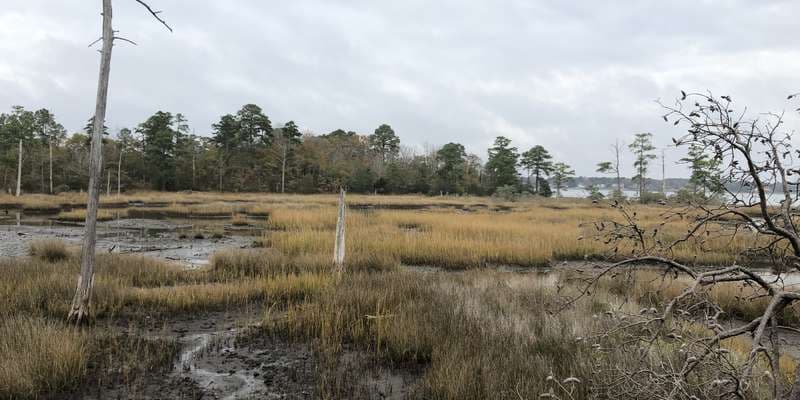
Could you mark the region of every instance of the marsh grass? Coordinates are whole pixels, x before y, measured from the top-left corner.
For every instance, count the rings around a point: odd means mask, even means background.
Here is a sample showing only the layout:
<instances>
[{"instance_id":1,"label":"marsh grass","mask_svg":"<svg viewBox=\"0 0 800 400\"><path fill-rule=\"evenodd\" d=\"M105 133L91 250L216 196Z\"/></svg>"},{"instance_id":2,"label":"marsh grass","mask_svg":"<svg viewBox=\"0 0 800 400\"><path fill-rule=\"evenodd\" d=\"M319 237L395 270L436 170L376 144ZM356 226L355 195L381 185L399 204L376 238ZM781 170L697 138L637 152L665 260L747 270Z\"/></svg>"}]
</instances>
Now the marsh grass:
<instances>
[{"instance_id":1,"label":"marsh grass","mask_svg":"<svg viewBox=\"0 0 800 400\"><path fill-rule=\"evenodd\" d=\"M85 222L86 218L86 210L82 209L76 209L69 211L61 211L56 217L57 220L69 222L77 222L75 223ZM126 216L126 212L123 210L116 210L98 209L97 221L109 221Z\"/></svg>"},{"instance_id":2,"label":"marsh grass","mask_svg":"<svg viewBox=\"0 0 800 400\"><path fill-rule=\"evenodd\" d=\"M597 335L597 341L587 339L614 326L615 320L606 316L611 310L635 313L639 305L604 290L561 313L550 313L557 291L548 275L502 273L489 270L474 270L463 274L395 272L375 274L356 273L347 275L315 297L289 307L284 316L265 315L264 328L271 334L278 334L294 340L312 340L322 360L317 390L325 397L339 397L347 385L346 360L352 351L362 351L395 368L420 371L412 397L441 399L536 398L555 389L560 398L614 398L637 399L646 394L669 393L673 386L667 382L653 382L642 378L640 387L613 387L618 382L631 382L617 375L619 368L636 367L668 374L670 365L681 365L685 357L673 340L658 340L650 347L648 357L642 357L640 348L630 345L630 337L619 334ZM704 366L698 370L700 380L714 380L721 373L710 366ZM769 398L767 385L759 383L750 392L754 398ZM574 382L572 397L566 396L553 382ZM795 369L795 362L786 358L780 361L785 377ZM745 348L725 343L737 352L733 360L740 363L746 358ZM700 335L708 332L688 323L687 328ZM759 372L767 366L759 364Z\"/></svg>"},{"instance_id":3,"label":"marsh grass","mask_svg":"<svg viewBox=\"0 0 800 400\"><path fill-rule=\"evenodd\" d=\"M55 239L46 239L42 240L35 240L30 243L30 255L48 262L55 262L65 260L71 255L67 248L66 244L63 241Z\"/></svg>"},{"instance_id":4,"label":"marsh grass","mask_svg":"<svg viewBox=\"0 0 800 400\"><path fill-rule=\"evenodd\" d=\"M434 266L452 269L463 269L502 265L533 267L547 266L558 260L580 260L613 257L610 247L599 240L592 240L592 221L617 218L616 210L586 202L569 202L554 209L550 201L517 203L513 212L497 212L487 209L468 212L449 209L397 210L376 209L368 210L351 210L347 220L348 254L357 257L364 255L386 259L389 263ZM267 226L269 231L262 240L262 245L274 248L290 256L305 254L326 254L332 246L337 211L334 206L322 205L303 207L276 205L271 208ZM717 265L732 262L748 244L746 236L730 241L708 241L709 248L701 251L690 243L677 246L672 255L679 261ZM656 207L641 207L637 213L645 225L657 226L665 210ZM660 228L665 240L678 238L686 229L686 222L674 221ZM629 253L632 248L619 245L618 256Z\"/></svg>"},{"instance_id":5,"label":"marsh grass","mask_svg":"<svg viewBox=\"0 0 800 400\"><path fill-rule=\"evenodd\" d=\"M215 270L185 271L178 266L149 258L114 255L98 255L95 279L95 289L93 311L96 318L125 317L135 317L143 314L168 316L186 312L202 310L217 310L254 304L283 304L295 298L313 295L327 285L330 279L327 274L298 270L297 274L264 274L260 276L245 275L231 270ZM0 283L0 317L19 315L44 316L61 319L66 314L73 294L79 263L75 257L57 262L46 262L39 259L15 260L0 260L0 267L4 272L4 278Z\"/></svg>"},{"instance_id":6,"label":"marsh grass","mask_svg":"<svg viewBox=\"0 0 800 400\"><path fill-rule=\"evenodd\" d=\"M80 330L40 318L19 316L0 319L0 398L38 398L43 395L73 389L86 373L89 344L88 335Z\"/></svg>"},{"instance_id":7,"label":"marsh grass","mask_svg":"<svg viewBox=\"0 0 800 400\"><path fill-rule=\"evenodd\" d=\"M467 399L502 398L536 398L548 389L546 378L549 373L578 377L588 383L592 359L586 354L587 348L572 338L592 325L591 313L585 308L569 313L569 317L548 315L545 306L554 291L531 276L517 276L482 271L461 275L423 275L407 272L349 275L314 299L289 308L284 319L266 318L266 329L293 338L312 338L325 359L336 360L351 343L388 363L407 368L421 368L424 372L416 388L416 398ZM320 392L341 386L342 378L335 361L321 371ZM588 387L578 390L580 398L588 393Z\"/></svg>"},{"instance_id":8,"label":"marsh grass","mask_svg":"<svg viewBox=\"0 0 800 400\"><path fill-rule=\"evenodd\" d=\"M31 258L0 259L0 333L16 325L23 334L0 336L0 398L32 398L72 389L87 380L132 384L143 373L170 364L175 344L144 339L141 333L110 336L98 329L105 321L166 319L205 311L263 307L271 311L264 317L264 331L298 341L313 341L321 361L317 385L322 398L347 398L344 355L354 349L393 366L420 372L413 397L443 399L534 398L553 389L553 379L577 378L575 398L586 398L602 383L594 372L597 368L631 364L633 354L622 352L597 353L587 341L576 340L608 327L605 311L662 304L667 295L677 293L683 283L676 281L664 286L651 276L605 281L596 295L557 315L548 312L557 296L555 281L546 275L501 273L484 267L503 265L536 267L567 259L583 259L606 255L606 247L597 241L576 239L592 234L579 224L616 216L615 210L583 201L536 200L507 203L478 198L399 196L349 196L345 275L331 274L337 197L326 195L309 196L211 193L171 194L145 192L105 199L109 203L144 203L152 206L130 208L128 217L223 217L246 221L245 215L264 215L269 232L259 239L261 248L224 250L214 254L209 267L192 271L150 258L109 254L98 255L93 300L94 326L77 331L62 324L74 291L79 262L57 243L33 242ZM698 252L689 245L676 250L678 258L699 262L718 263L730 261L743 243L711 243L711 250ZM758 301L742 302L739 288L721 288L711 293L732 315L751 316L763 306ZM681 361L673 343L658 342L645 366L656 367ZM24 197L14 201L66 204L84 199L76 194ZM657 224L665 210L657 207L640 207L637 215L647 224ZM414 273L398 268L403 264L433 266L464 273ZM666 234L676 237L686 228L678 221L664 227ZM620 337L608 337L604 345L611 349L623 342ZM57 350L52 346L58 336L65 344ZM48 366L41 361L49 357L61 360ZM796 366L782 359L787 372ZM93 349L75 357L86 345ZM568 281L565 290L577 290ZM27 367L12 369L18 362Z\"/></svg>"},{"instance_id":9,"label":"marsh grass","mask_svg":"<svg viewBox=\"0 0 800 400\"><path fill-rule=\"evenodd\" d=\"M243 210L242 206L235 206L227 204L218 203L185 205L185 204L174 203L165 207L146 207L140 208L136 207L128 210L128 214L134 218L206 218L229 217Z\"/></svg>"}]
</instances>

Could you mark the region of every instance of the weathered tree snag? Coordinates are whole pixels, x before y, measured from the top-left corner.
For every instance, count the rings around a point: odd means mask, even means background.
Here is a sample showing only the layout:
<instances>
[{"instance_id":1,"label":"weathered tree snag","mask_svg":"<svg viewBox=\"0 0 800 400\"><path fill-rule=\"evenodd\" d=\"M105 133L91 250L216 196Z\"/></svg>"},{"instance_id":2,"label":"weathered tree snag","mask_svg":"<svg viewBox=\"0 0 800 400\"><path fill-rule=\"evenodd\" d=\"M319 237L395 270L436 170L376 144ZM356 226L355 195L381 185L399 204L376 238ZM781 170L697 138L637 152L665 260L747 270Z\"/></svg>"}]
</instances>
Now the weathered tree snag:
<instances>
[{"instance_id":1,"label":"weathered tree snag","mask_svg":"<svg viewBox=\"0 0 800 400\"><path fill-rule=\"evenodd\" d=\"M122 148L120 148L119 153L118 165L117 174L117 196L121 195L121 176L122 156Z\"/></svg>"},{"instance_id":2,"label":"weathered tree snag","mask_svg":"<svg viewBox=\"0 0 800 400\"><path fill-rule=\"evenodd\" d=\"M665 151L663 148L661 152L662 169L662 173L661 192L662 194L666 195L666 185L665 164Z\"/></svg>"},{"instance_id":3,"label":"weathered tree snag","mask_svg":"<svg viewBox=\"0 0 800 400\"><path fill-rule=\"evenodd\" d=\"M340 191L338 206L338 212L336 228L336 232L334 254L334 271L339 274L343 272L345 255L345 219L346 215L345 192L343 187Z\"/></svg>"},{"instance_id":4,"label":"weathered tree snag","mask_svg":"<svg viewBox=\"0 0 800 400\"><path fill-rule=\"evenodd\" d=\"M53 151L52 138L48 138L50 139L48 145L49 143L49 192L50 194L54 194L53 182Z\"/></svg>"},{"instance_id":5,"label":"weathered tree snag","mask_svg":"<svg viewBox=\"0 0 800 400\"><path fill-rule=\"evenodd\" d=\"M107 172L107 179L106 192L107 196L110 196L111 194L111 169L108 169Z\"/></svg>"},{"instance_id":6,"label":"weathered tree snag","mask_svg":"<svg viewBox=\"0 0 800 400\"><path fill-rule=\"evenodd\" d=\"M282 162L281 183L281 193L285 193L285 175L287 159L287 154L288 140L283 144L282 155Z\"/></svg>"},{"instance_id":7,"label":"weathered tree snag","mask_svg":"<svg viewBox=\"0 0 800 400\"><path fill-rule=\"evenodd\" d=\"M105 120L113 43L116 38L131 43L128 39L116 36L112 26L112 0L102 0L102 37L97 41L102 41L101 58L96 97L96 106L94 116L90 149L88 194L85 225L85 232L81 250L81 267L76 290L68 316L68 322L79 324L86 321L90 316L89 311L93 282L96 241L96 226L102 175L102 138ZM159 16L160 11L154 11L142 0L135 0L149 11L152 16L169 30L173 30Z\"/></svg>"},{"instance_id":8,"label":"weathered tree snag","mask_svg":"<svg viewBox=\"0 0 800 400\"><path fill-rule=\"evenodd\" d=\"M194 142L192 145L192 181L190 189L193 191L195 189L196 183L196 150Z\"/></svg>"},{"instance_id":9,"label":"weathered tree snag","mask_svg":"<svg viewBox=\"0 0 800 400\"><path fill-rule=\"evenodd\" d=\"M16 195L18 198L21 194L21 189L22 167L22 154L23 146L22 148L23 143L22 139L19 140L18 161L17 181L16 184Z\"/></svg>"},{"instance_id":10,"label":"weathered tree snag","mask_svg":"<svg viewBox=\"0 0 800 400\"><path fill-rule=\"evenodd\" d=\"M103 0L102 45L100 67L96 97L96 104L90 150L88 197L85 224L85 231L81 251L81 267L76 290L68 317L68 321L78 324L86 321L89 316L94 270L96 239L96 223L99 200L100 182L102 171L102 136L105 119L110 71L110 66L114 37L114 32L112 26L112 0Z\"/></svg>"}]
</instances>

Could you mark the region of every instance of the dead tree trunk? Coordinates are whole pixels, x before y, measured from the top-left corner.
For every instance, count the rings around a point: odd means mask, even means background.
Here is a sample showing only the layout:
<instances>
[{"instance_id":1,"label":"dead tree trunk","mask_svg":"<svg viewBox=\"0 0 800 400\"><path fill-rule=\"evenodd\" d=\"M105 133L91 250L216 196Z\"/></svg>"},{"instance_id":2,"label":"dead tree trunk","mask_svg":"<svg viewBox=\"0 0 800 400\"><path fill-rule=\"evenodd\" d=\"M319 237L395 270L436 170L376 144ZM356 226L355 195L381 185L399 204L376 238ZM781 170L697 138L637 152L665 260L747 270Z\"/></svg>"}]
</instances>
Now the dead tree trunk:
<instances>
[{"instance_id":1,"label":"dead tree trunk","mask_svg":"<svg viewBox=\"0 0 800 400\"><path fill-rule=\"evenodd\" d=\"M282 147L283 147L282 158L282 166L281 187L281 193L285 193L285 176L287 157L287 149L288 143L284 143Z\"/></svg>"},{"instance_id":2,"label":"dead tree trunk","mask_svg":"<svg viewBox=\"0 0 800 400\"><path fill-rule=\"evenodd\" d=\"M22 139L19 140L18 161L17 181L16 184L16 195L18 198L21 194L21 188L22 166L22 154L23 146L22 148L23 143Z\"/></svg>"},{"instance_id":3,"label":"dead tree trunk","mask_svg":"<svg viewBox=\"0 0 800 400\"><path fill-rule=\"evenodd\" d=\"M196 185L196 150L194 144L192 146L192 152L193 150L192 157L192 179L191 188L189 188L193 191Z\"/></svg>"},{"instance_id":4,"label":"dead tree trunk","mask_svg":"<svg viewBox=\"0 0 800 400\"><path fill-rule=\"evenodd\" d=\"M117 196L121 195L121 175L122 155L122 150L120 147L118 163L117 178Z\"/></svg>"},{"instance_id":5,"label":"dead tree trunk","mask_svg":"<svg viewBox=\"0 0 800 400\"><path fill-rule=\"evenodd\" d=\"M617 189L619 196L622 196L623 191L621 178L620 165L620 144L618 140L614 144L615 160L615 167L616 177Z\"/></svg>"},{"instance_id":6,"label":"dead tree trunk","mask_svg":"<svg viewBox=\"0 0 800 400\"><path fill-rule=\"evenodd\" d=\"M219 170L219 192L223 192L223 172L224 170L222 161L220 161Z\"/></svg>"},{"instance_id":7,"label":"dead tree trunk","mask_svg":"<svg viewBox=\"0 0 800 400\"><path fill-rule=\"evenodd\" d=\"M103 0L102 46L100 67L96 97L96 102L90 151L88 197L85 224L85 232L81 250L81 267L76 290L68 317L68 321L79 323L84 322L89 318L94 269L96 238L96 221L99 202L100 181L102 170L102 134L106 111L111 59L114 36L112 25L112 0Z\"/></svg>"},{"instance_id":8,"label":"dead tree trunk","mask_svg":"<svg viewBox=\"0 0 800 400\"><path fill-rule=\"evenodd\" d=\"M41 193L45 193L45 164L43 160L40 164L40 191Z\"/></svg>"},{"instance_id":9,"label":"dead tree trunk","mask_svg":"<svg viewBox=\"0 0 800 400\"><path fill-rule=\"evenodd\" d=\"M346 213L345 194L345 190L341 187L340 192L338 206L338 212L336 228L336 232L334 254L334 269L336 273L342 273L344 268L345 250L345 223Z\"/></svg>"},{"instance_id":10,"label":"dead tree trunk","mask_svg":"<svg viewBox=\"0 0 800 400\"><path fill-rule=\"evenodd\" d=\"M111 194L111 169L108 169L107 172L107 179L106 192L107 196L110 196Z\"/></svg>"},{"instance_id":11,"label":"dead tree trunk","mask_svg":"<svg viewBox=\"0 0 800 400\"><path fill-rule=\"evenodd\" d=\"M665 152L662 148L661 158L662 164L662 179L661 190L662 194L666 195L666 186L665 165Z\"/></svg>"},{"instance_id":12,"label":"dead tree trunk","mask_svg":"<svg viewBox=\"0 0 800 400\"><path fill-rule=\"evenodd\" d=\"M53 180L53 152L52 139L48 142L49 148L49 192L50 194L54 194Z\"/></svg>"}]
</instances>

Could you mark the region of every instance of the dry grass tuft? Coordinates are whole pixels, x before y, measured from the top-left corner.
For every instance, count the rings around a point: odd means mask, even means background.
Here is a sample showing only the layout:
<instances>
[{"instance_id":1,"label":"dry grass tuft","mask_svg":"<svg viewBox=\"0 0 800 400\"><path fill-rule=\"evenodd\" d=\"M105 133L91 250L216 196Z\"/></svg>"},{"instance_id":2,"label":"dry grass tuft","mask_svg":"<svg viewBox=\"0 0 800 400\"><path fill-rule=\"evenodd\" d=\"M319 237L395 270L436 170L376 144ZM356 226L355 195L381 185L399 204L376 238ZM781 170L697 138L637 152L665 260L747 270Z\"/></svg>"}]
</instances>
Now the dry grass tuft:
<instances>
[{"instance_id":1,"label":"dry grass tuft","mask_svg":"<svg viewBox=\"0 0 800 400\"><path fill-rule=\"evenodd\" d=\"M65 211L60 212L56 218L58 220L70 222L85 222L86 218L86 209L75 209L77 210ZM110 221L125 216L125 211L100 209L98 210L97 219L99 221Z\"/></svg>"},{"instance_id":2,"label":"dry grass tuft","mask_svg":"<svg viewBox=\"0 0 800 400\"><path fill-rule=\"evenodd\" d=\"M79 330L40 318L22 317L12 317L0 320L0 398L18 399L37 398L49 393L55 393L74 388L86 372L89 349L87 335Z\"/></svg>"},{"instance_id":3,"label":"dry grass tuft","mask_svg":"<svg viewBox=\"0 0 800 400\"><path fill-rule=\"evenodd\" d=\"M70 255L66 245L62 240L46 239L44 240L35 240L30 243L30 255L49 262L55 262L67 259Z\"/></svg>"}]
</instances>

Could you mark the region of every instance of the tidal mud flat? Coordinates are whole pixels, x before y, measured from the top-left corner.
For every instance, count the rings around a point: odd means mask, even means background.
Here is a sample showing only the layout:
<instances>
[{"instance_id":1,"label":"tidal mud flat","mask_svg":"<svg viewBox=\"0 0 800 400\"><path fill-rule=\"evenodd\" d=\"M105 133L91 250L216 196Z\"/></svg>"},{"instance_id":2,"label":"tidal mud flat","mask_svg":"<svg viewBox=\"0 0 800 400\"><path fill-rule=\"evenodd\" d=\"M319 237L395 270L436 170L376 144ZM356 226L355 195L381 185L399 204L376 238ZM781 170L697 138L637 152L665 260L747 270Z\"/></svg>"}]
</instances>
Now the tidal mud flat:
<instances>
[{"instance_id":1,"label":"tidal mud flat","mask_svg":"<svg viewBox=\"0 0 800 400\"><path fill-rule=\"evenodd\" d=\"M255 225L246 229L227 226L221 221L203 221L156 219L119 219L98 223L97 251L103 253L128 253L144 255L181 264L190 269L207 265L211 256L219 250L231 248L243 248L252 246L255 237L263 231ZM27 256L29 252L30 242L37 240L56 239L64 242L71 247L79 248L85 229L77 224L60 222L41 218L27 219L6 218L0 221L0 256L14 257Z\"/></svg>"}]
</instances>

